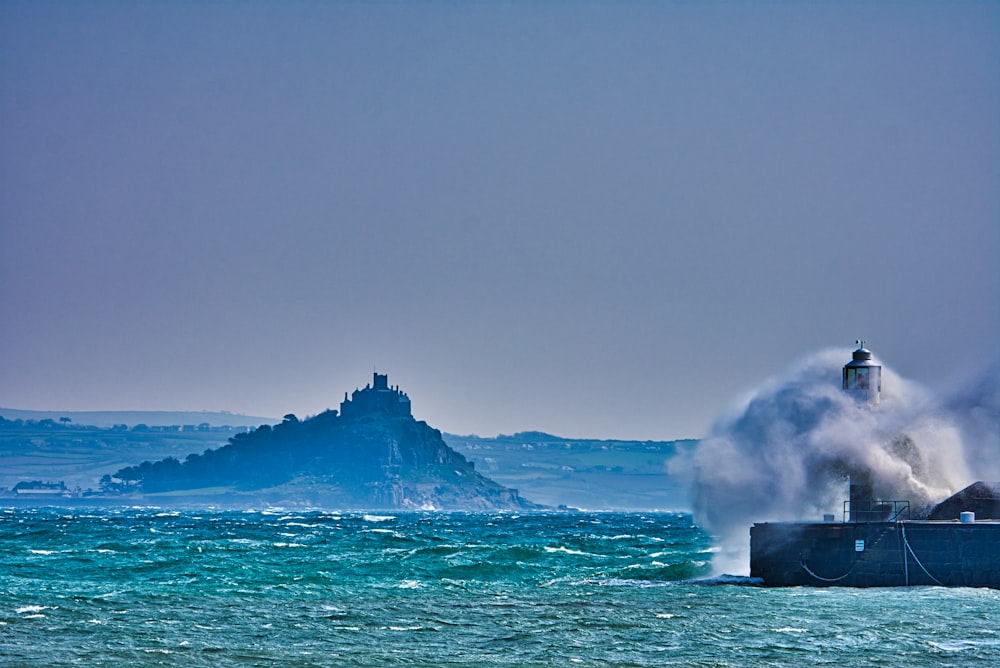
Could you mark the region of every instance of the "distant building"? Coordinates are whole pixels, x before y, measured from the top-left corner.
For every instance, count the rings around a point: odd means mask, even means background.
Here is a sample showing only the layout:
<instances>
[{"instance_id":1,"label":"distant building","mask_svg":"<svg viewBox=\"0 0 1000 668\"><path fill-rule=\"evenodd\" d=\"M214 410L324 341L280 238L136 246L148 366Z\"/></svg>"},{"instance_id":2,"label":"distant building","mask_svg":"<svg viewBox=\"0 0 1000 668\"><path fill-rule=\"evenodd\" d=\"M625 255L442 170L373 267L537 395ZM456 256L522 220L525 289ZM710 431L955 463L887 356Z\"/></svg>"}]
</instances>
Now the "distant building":
<instances>
[{"instance_id":1,"label":"distant building","mask_svg":"<svg viewBox=\"0 0 1000 668\"><path fill-rule=\"evenodd\" d=\"M373 376L373 383L362 389L356 389L348 399L347 392L340 408L340 415L349 418L376 413L380 413L400 417L412 417L410 399L405 393L399 390L398 386L389 388L387 374L379 374L375 372Z\"/></svg>"},{"instance_id":2,"label":"distant building","mask_svg":"<svg viewBox=\"0 0 1000 668\"><path fill-rule=\"evenodd\" d=\"M70 496L70 490L67 489L63 481L56 482L26 481L21 481L16 484L12 490L17 496L26 497L41 497Z\"/></svg>"}]
</instances>

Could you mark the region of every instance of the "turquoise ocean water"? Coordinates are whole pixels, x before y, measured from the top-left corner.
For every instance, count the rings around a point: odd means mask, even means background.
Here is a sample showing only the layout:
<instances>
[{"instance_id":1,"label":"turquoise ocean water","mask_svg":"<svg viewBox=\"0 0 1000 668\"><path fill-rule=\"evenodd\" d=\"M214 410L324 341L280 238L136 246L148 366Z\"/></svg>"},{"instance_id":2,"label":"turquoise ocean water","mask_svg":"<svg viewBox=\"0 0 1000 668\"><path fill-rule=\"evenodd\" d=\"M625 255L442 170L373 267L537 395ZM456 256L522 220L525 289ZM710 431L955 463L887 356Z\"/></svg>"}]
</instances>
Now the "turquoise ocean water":
<instances>
[{"instance_id":1,"label":"turquoise ocean water","mask_svg":"<svg viewBox=\"0 0 1000 668\"><path fill-rule=\"evenodd\" d=\"M0 666L384 666L941 666L1000 665L1000 591L977 589L770 589L753 586L745 579L711 577L712 540L685 514L541 513L537 514L343 513L272 510L244 512L22 508L0 510Z\"/></svg>"}]
</instances>

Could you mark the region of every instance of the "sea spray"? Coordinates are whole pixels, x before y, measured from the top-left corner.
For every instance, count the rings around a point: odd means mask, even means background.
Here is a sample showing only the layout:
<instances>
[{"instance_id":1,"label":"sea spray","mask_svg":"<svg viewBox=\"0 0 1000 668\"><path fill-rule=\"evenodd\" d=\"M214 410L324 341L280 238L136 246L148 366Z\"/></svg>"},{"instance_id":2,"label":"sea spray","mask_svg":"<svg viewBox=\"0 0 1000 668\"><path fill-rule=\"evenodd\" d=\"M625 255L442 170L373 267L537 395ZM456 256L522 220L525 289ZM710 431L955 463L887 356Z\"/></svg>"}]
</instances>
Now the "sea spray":
<instances>
[{"instance_id":1,"label":"sea spray","mask_svg":"<svg viewBox=\"0 0 1000 668\"><path fill-rule=\"evenodd\" d=\"M943 412L950 416L961 435L967 468L980 480L996 482L1000 481L1000 356L982 369L967 375L943 400Z\"/></svg>"},{"instance_id":2,"label":"sea spray","mask_svg":"<svg viewBox=\"0 0 1000 668\"><path fill-rule=\"evenodd\" d=\"M747 573L749 558L748 526L757 521L818 520L830 513L842 520L849 479L868 477L878 498L909 501L916 513L983 475L997 473L997 384L995 376L967 383L955 394L940 400L926 389L884 367L882 401L877 407L856 400L841 390L841 367L851 358L849 350L827 350L801 360L782 375L768 380L739 400L715 424L690 458L673 460L668 468L673 475L686 476L691 482L695 518L718 538L719 552L713 562L716 572Z\"/></svg>"}]
</instances>

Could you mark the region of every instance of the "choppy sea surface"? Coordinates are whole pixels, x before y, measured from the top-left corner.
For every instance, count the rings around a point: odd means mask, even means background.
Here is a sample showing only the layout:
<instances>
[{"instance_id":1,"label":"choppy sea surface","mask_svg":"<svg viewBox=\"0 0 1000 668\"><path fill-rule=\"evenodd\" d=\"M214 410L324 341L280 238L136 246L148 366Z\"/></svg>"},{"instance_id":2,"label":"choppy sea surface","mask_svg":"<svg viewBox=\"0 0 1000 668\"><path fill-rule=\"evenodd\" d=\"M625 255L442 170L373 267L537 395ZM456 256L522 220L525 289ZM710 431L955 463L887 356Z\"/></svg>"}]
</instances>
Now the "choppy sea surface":
<instances>
[{"instance_id":1,"label":"choppy sea surface","mask_svg":"<svg viewBox=\"0 0 1000 668\"><path fill-rule=\"evenodd\" d=\"M712 540L686 514L598 513L505 514L425 513L369 514L267 510L249 512L0 508L0 666L809 666L945 666L1000 665L1000 591L981 589L771 589L754 586L745 578L711 577Z\"/></svg>"}]
</instances>

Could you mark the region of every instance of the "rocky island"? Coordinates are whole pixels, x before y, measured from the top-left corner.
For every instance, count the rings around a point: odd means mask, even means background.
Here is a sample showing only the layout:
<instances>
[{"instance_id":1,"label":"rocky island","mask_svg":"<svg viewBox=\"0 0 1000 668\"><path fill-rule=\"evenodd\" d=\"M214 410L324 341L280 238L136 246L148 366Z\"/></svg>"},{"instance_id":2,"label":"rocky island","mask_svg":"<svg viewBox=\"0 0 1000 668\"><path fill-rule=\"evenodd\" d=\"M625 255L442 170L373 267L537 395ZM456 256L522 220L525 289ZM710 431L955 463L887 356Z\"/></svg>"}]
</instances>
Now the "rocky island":
<instances>
[{"instance_id":1,"label":"rocky island","mask_svg":"<svg viewBox=\"0 0 1000 668\"><path fill-rule=\"evenodd\" d=\"M303 421L289 413L279 425L265 425L230 438L227 445L188 456L182 461L172 457L121 469L101 480L104 493L142 496L155 499L247 505L259 503L323 506L336 508L474 510L540 508L520 497L515 489L507 488L478 473L472 463L445 443L439 430L413 418L409 396L388 384L388 375L374 373L372 384L345 396L339 412L332 409Z\"/></svg>"}]
</instances>

